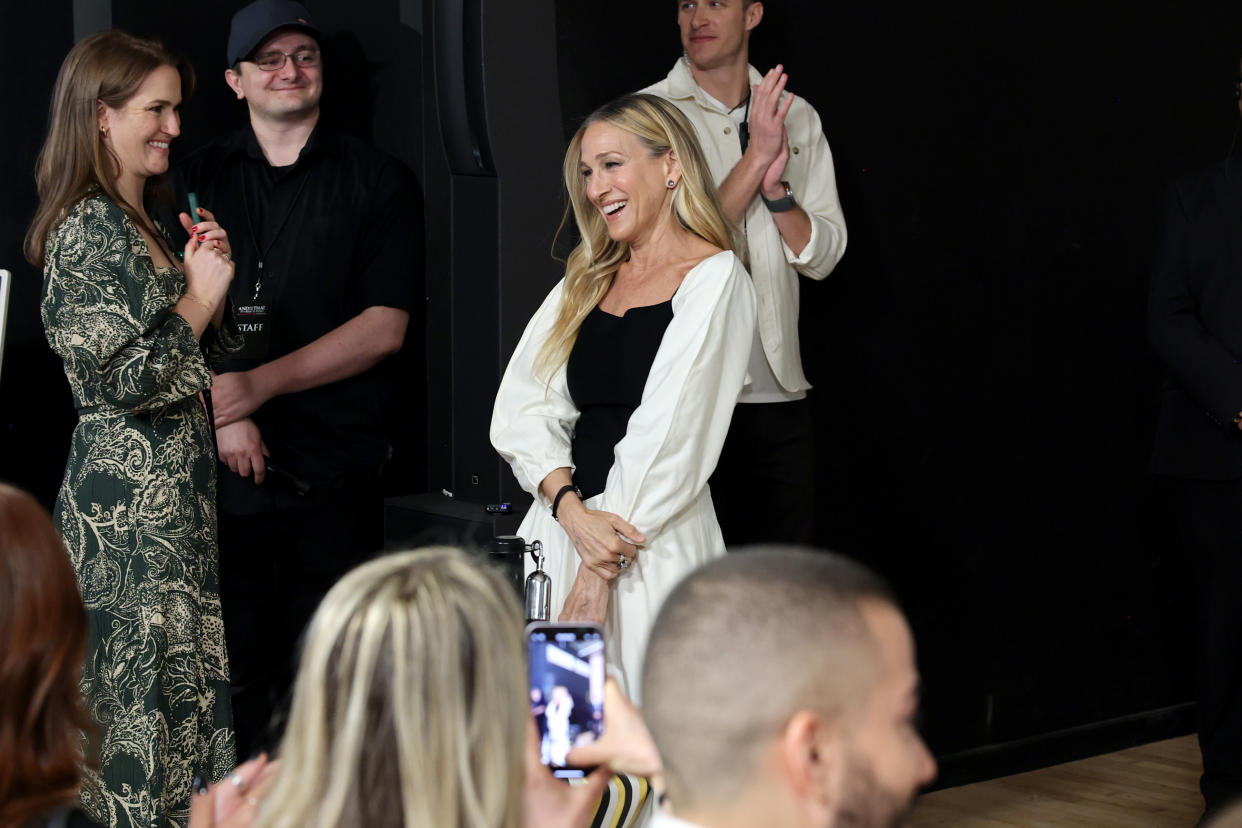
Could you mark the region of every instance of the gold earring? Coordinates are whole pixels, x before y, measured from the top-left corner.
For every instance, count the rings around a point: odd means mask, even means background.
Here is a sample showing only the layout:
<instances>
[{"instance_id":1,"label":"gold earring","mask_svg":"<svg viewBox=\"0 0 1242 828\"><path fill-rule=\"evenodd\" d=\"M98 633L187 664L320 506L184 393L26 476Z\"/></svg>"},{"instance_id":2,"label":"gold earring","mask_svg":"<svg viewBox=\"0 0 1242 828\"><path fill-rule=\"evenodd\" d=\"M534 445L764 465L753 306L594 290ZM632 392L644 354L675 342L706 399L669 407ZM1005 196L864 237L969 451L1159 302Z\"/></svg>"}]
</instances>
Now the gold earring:
<instances>
[{"instance_id":1,"label":"gold earring","mask_svg":"<svg viewBox=\"0 0 1242 828\"><path fill-rule=\"evenodd\" d=\"M108 128L105 126L101 126L100 129L101 134L105 137L107 137L108 133Z\"/></svg>"}]
</instances>

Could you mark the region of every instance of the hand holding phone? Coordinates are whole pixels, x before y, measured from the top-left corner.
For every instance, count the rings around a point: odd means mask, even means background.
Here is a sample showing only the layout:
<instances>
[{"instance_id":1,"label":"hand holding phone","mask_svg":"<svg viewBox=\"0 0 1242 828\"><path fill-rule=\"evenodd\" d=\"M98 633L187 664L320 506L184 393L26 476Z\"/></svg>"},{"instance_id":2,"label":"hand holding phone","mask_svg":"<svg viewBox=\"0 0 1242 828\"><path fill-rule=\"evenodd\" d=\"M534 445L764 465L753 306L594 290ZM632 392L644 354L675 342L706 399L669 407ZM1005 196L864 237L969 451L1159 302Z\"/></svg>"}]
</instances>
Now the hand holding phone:
<instances>
[{"instance_id":1,"label":"hand holding phone","mask_svg":"<svg viewBox=\"0 0 1242 828\"><path fill-rule=\"evenodd\" d=\"M559 778L585 777L591 768L570 765L567 758L571 749L594 742L603 734L605 686L605 647L602 629L596 624L569 623L565 624L533 623L526 630L531 711L538 730L541 760Z\"/></svg>"},{"instance_id":2,"label":"hand holding phone","mask_svg":"<svg viewBox=\"0 0 1242 828\"><path fill-rule=\"evenodd\" d=\"M567 784L562 780L556 779L540 761L540 745L533 720L528 720L526 744L524 754L525 775L524 794L524 825L542 828L580 828L591 823L603 794L609 783L611 772L607 767L600 767L577 784Z\"/></svg>"},{"instance_id":3,"label":"hand holding phone","mask_svg":"<svg viewBox=\"0 0 1242 828\"><path fill-rule=\"evenodd\" d=\"M662 788L662 762L655 744L639 711L626 696L615 679L610 677L606 680L605 699L606 710L605 719L606 733L592 744L574 747L567 758L571 766L587 766L608 765L615 773L646 777L652 780L653 790Z\"/></svg>"}]
</instances>

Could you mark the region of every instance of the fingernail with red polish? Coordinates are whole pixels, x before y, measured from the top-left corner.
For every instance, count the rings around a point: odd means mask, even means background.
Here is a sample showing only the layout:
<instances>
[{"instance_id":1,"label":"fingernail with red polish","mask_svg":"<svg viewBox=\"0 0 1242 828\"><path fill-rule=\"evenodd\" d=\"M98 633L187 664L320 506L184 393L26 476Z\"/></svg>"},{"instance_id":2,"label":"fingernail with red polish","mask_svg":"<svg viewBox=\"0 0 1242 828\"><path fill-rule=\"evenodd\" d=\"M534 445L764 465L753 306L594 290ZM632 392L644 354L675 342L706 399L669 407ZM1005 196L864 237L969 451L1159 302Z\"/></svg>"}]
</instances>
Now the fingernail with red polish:
<instances>
[{"instance_id":1,"label":"fingernail with red polish","mask_svg":"<svg viewBox=\"0 0 1242 828\"><path fill-rule=\"evenodd\" d=\"M205 235L201 235L200 234L199 239L200 242L205 241Z\"/></svg>"},{"instance_id":2,"label":"fingernail with red polish","mask_svg":"<svg viewBox=\"0 0 1242 828\"><path fill-rule=\"evenodd\" d=\"M195 225L191 228L191 233L193 234L197 234L198 232L198 227L199 226Z\"/></svg>"}]
</instances>

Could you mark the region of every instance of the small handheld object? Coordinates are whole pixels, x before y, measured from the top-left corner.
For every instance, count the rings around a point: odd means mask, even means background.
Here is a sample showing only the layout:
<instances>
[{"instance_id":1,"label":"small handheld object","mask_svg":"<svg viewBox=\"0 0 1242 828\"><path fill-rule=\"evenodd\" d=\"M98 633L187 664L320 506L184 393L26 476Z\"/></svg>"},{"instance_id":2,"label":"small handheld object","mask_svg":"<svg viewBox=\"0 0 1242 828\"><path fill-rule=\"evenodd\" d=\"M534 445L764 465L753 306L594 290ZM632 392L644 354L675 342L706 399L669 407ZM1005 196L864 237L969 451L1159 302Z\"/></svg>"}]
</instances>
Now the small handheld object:
<instances>
[{"instance_id":1,"label":"small handheld object","mask_svg":"<svg viewBox=\"0 0 1242 828\"><path fill-rule=\"evenodd\" d=\"M265 463L267 480L301 496L307 496L311 490L311 484L287 470L269 462Z\"/></svg>"},{"instance_id":2,"label":"small handheld object","mask_svg":"<svg viewBox=\"0 0 1242 828\"><path fill-rule=\"evenodd\" d=\"M193 191L187 194L187 198L189 209L189 213L192 223L197 223L198 219L198 207L199 207L196 195Z\"/></svg>"},{"instance_id":3,"label":"small handheld object","mask_svg":"<svg viewBox=\"0 0 1242 828\"><path fill-rule=\"evenodd\" d=\"M596 741L603 733L603 709L606 673L604 632L598 625L583 623L554 624L541 622L529 625L526 630L531 710L539 732L541 760L559 778L577 778L585 776L592 769L568 765L566 756L573 747Z\"/></svg>"}]
</instances>

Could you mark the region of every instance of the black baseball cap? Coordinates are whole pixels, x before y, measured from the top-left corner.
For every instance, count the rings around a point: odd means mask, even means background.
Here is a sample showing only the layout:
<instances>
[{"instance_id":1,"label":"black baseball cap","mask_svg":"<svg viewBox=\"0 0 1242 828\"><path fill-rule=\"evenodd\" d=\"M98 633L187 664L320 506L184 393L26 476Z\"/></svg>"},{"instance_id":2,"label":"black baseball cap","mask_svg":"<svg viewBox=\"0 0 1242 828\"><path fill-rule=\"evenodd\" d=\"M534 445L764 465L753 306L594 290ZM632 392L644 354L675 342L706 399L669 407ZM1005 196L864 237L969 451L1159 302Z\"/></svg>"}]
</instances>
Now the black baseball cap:
<instances>
[{"instance_id":1,"label":"black baseball cap","mask_svg":"<svg viewBox=\"0 0 1242 828\"><path fill-rule=\"evenodd\" d=\"M315 27L306 8L294 0L257 0L238 11L232 18L227 46L228 66L232 67L239 61L246 58L274 31L285 28L296 28L306 31L318 40L321 36L321 31Z\"/></svg>"}]
</instances>

